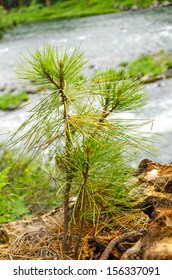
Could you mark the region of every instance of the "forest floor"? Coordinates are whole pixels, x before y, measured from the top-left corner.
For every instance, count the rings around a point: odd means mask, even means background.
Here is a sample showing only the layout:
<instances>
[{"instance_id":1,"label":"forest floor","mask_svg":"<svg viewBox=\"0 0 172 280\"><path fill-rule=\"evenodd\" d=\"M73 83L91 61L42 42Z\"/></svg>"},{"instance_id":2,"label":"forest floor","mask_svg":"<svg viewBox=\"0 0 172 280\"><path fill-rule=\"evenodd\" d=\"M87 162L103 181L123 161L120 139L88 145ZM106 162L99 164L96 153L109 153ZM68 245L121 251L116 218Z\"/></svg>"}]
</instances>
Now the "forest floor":
<instances>
[{"instance_id":1,"label":"forest floor","mask_svg":"<svg viewBox=\"0 0 172 280\"><path fill-rule=\"evenodd\" d=\"M172 164L168 164L156 163L149 160L143 160L139 166L140 174L134 178L140 183L137 190L141 199L139 205L136 209L135 213L135 217L128 212L128 216L121 215L111 216L104 218L102 223L95 225L87 221L82 232L82 236L79 235L79 226L77 221L73 228L69 243L71 244L65 254L62 251L63 223L63 208L55 209L42 215L32 218L24 219L0 225L0 260L10 260L20 259L31 260L36 260L40 259L45 260L78 259L82 260L129 259L172 259L172 251L171 247L172 241L172 195L171 191L172 177ZM158 176L150 180L150 174L153 170L157 170ZM120 226L121 220L123 225L125 224L125 228ZM80 238L79 247L77 248L78 241ZM147 168L141 168L146 165L147 163Z\"/></svg>"}]
</instances>

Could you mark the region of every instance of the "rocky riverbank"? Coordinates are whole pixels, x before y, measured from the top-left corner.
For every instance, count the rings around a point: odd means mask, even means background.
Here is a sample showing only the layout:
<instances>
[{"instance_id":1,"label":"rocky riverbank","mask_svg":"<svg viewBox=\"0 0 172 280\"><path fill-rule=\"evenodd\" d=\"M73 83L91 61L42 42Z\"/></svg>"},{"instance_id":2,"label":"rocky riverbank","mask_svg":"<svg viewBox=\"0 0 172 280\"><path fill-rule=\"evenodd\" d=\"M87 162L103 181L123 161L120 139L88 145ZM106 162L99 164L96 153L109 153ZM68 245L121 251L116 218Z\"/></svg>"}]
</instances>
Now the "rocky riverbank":
<instances>
[{"instance_id":1,"label":"rocky riverbank","mask_svg":"<svg viewBox=\"0 0 172 280\"><path fill-rule=\"evenodd\" d=\"M141 9L150 9L160 7L168 7L172 5L172 0L167 1L163 0L159 1L147 1L149 0L140 1L140 4L138 4L138 1L122 1L117 0L113 6L110 0L104 5L103 1L100 0L93 4L88 1L82 0L78 2L80 3L73 2L73 5L70 0L69 3L65 3L65 4L61 1L49 7L46 7L42 5L34 5L19 7L21 8L10 9L10 11L6 11L1 5L0 8L0 18L1 16L0 25L0 39L2 38L5 31L10 28L14 28L20 24L27 23L42 21L58 20L63 19L75 18L96 15L112 13L117 13L125 11L137 11Z\"/></svg>"}]
</instances>

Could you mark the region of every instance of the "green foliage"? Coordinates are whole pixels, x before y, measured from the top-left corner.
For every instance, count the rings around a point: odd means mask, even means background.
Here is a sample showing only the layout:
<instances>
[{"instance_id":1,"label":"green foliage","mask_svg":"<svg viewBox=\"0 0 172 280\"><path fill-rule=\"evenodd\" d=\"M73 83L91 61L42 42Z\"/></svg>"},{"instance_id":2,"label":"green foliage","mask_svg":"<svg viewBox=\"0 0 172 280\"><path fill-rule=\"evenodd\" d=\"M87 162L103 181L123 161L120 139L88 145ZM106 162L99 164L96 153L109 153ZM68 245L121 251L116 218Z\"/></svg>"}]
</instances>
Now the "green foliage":
<instances>
[{"instance_id":1,"label":"green foliage","mask_svg":"<svg viewBox=\"0 0 172 280\"><path fill-rule=\"evenodd\" d=\"M124 1L118 0L114 1L114 0L105 1L101 0L79 0L81 1L73 0L66 0L64 1L50 1L52 5L49 7L45 6L46 1L30 1L25 5L21 6L21 4L19 8L14 8L9 11L11 12L6 13L0 10L0 16L2 19L0 23L0 30L7 28L14 26L21 23L41 21L50 20L55 20L65 18L69 18L86 16L118 12L125 10L131 9L135 4L139 8L149 7L154 1L152 0L122 0ZM165 2L165 0L160 0L159 3ZM172 0L168 1L172 3Z\"/></svg>"},{"instance_id":2,"label":"green foliage","mask_svg":"<svg viewBox=\"0 0 172 280\"><path fill-rule=\"evenodd\" d=\"M130 203L133 199L129 194L129 187L126 181L131 175L129 166L136 150L151 152L150 139L145 136L144 132L140 133L137 129L143 124L134 120L122 120L118 119L118 113L140 108L146 103L146 96L139 82L132 80L123 72L117 72L113 70L97 71L89 80L81 79L81 74L86 62L84 54L79 48L71 52L67 49L63 52L54 47L47 45L41 50L37 49L22 59L22 63L19 67L18 73L22 79L31 81L34 79L36 84L45 86L52 91L33 108L29 117L13 135L13 144L22 141L25 148L34 155L50 152L55 160L54 175L58 194L63 195L64 217L63 251L68 247L68 234L71 230L72 225L77 219L81 234L87 218L95 223L103 213L110 213L114 215L119 212L125 214L126 205L130 208ZM69 211L70 200L72 196L77 196L72 212Z\"/></svg>"},{"instance_id":3,"label":"green foliage","mask_svg":"<svg viewBox=\"0 0 172 280\"><path fill-rule=\"evenodd\" d=\"M33 213L47 210L56 206L61 205L60 197L57 201L56 193L55 182L52 175L44 171L40 166L39 161L30 161L30 158L20 154L18 150L13 149L9 151L5 145L1 144L0 147L1 152L0 153L0 201L1 205L0 216L0 223L4 223L32 215Z\"/></svg>"},{"instance_id":4,"label":"green foliage","mask_svg":"<svg viewBox=\"0 0 172 280\"><path fill-rule=\"evenodd\" d=\"M2 6L0 6L0 40L2 38L4 31L5 28L2 20L2 16L3 18L4 16L5 11Z\"/></svg>"},{"instance_id":5,"label":"green foliage","mask_svg":"<svg viewBox=\"0 0 172 280\"><path fill-rule=\"evenodd\" d=\"M113 1L117 4L118 4L121 9L124 9L125 7L129 9L134 5L135 5L139 8L146 8L150 6L154 3L157 2L158 4L162 4L162 3L166 1L164 0L160 0L156 1L152 0L121 0L123 1L119 0L115 0L117 1ZM172 2L171 0L168 2Z\"/></svg>"},{"instance_id":6,"label":"green foliage","mask_svg":"<svg viewBox=\"0 0 172 280\"><path fill-rule=\"evenodd\" d=\"M18 218L23 216L23 218L28 211L27 207L25 206L23 201L23 197L15 194L11 192L10 191L9 184L10 186L9 172L10 168L9 167L0 172L0 202L1 206L0 213L0 223L4 223L9 221L14 220Z\"/></svg>"},{"instance_id":7,"label":"green foliage","mask_svg":"<svg viewBox=\"0 0 172 280\"><path fill-rule=\"evenodd\" d=\"M169 71L172 66L172 60L170 55L165 53L162 50L157 53L153 55L144 55L133 61L129 62L121 62L118 66L124 67L128 75L138 78L146 77L146 76L152 80L159 78L163 78L165 76L170 77L170 74L172 77L172 73Z\"/></svg>"},{"instance_id":8,"label":"green foliage","mask_svg":"<svg viewBox=\"0 0 172 280\"><path fill-rule=\"evenodd\" d=\"M172 60L168 61L168 62L167 66L169 70L172 70Z\"/></svg>"},{"instance_id":9,"label":"green foliage","mask_svg":"<svg viewBox=\"0 0 172 280\"><path fill-rule=\"evenodd\" d=\"M127 75L124 71L120 71L118 72L113 69L111 69L104 72L98 73L96 73L93 77L94 86L97 91L97 93L102 95L101 105L103 106L104 102L104 99L107 98L108 100L108 109L114 108L116 113L116 111L131 110L136 109L140 107L140 104L144 105L147 101L147 94L145 93L141 93L141 85L133 78L131 81L130 76L131 75ZM140 91L140 94L137 93Z\"/></svg>"},{"instance_id":10,"label":"green foliage","mask_svg":"<svg viewBox=\"0 0 172 280\"><path fill-rule=\"evenodd\" d=\"M147 7L153 3L155 1L149 0L127 0L119 1L121 0L116 0L115 3L119 5L120 9L128 9L132 8L133 5L135 5L139 7Z\"/></svg>"},{"instance_id":11,"label":"green foliage","mask_svg":"<svg viewBox=\"0 0 172 280\"><path fill-rule=\"evenodd\" d=\"M8 174L7 176L9 169L9 168L4 169L6 170L2 170L4 171L0 173L0 191L7 183L8 185Z\"/></svg>"},{"instance_id":12,"label":"green foliage","mask_svg":"<svg viewBox=\"0 0 172 280\"><path fill-rule=\"evenodd\" d=\"M23 101L27 101L28 100L28 96L25 91L21 91L20 93L16 94L12 93L14 92L11 92L11 91L7 93L2 96L0 96L0 109L2 110L6 110L15 108L19 106L20 106L20 105Z\"/></svg>"}]
</instances>

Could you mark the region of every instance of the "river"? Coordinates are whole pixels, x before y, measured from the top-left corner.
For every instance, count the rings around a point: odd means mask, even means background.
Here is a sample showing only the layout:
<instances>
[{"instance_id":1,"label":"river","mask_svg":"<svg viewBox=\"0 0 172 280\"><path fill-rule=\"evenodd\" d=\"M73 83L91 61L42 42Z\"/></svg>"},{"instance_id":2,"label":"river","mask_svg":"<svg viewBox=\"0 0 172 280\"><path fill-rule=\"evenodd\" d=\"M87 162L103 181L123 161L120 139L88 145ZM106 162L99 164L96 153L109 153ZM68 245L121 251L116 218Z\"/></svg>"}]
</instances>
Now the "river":
<instances>
[{"instance_id":1,"label":"river","mask_svg":"<svg viewBox=\"0 0 172 280\"><path fill-rule=\"evenodd\" d=\"M28 53L28 50L32 50L36 47L41 47L46 43L55 45L60 48L64 48L69 45L72 50L80 44L86 55L89 60L88 64L87 73L90 74L100 67L104 68L115 67L122 61L127 61L132 60L141 55L154 52L163 49L167 52L172 53L172 7L166 8L158 8L147 10L125 12L121 13L87 17L83 18L30 24L20 26L8 32L0 43L0 90L5 86L11 88L20 87L15 75L16 66L19 61L19 57ZM149 93L149 102L145 107L137 112L133 112L128 115L132 118L150 118L154 120L153 125L150 129L154 132L158 132L162 134L158 146L160 150L157 156L151 158L158 161L172 162L172 92L172 79L160 81L147 85L146 89ZM5 134L7 138L10 133L14 131L28 115L27 106L16 111L5 113L0 110L0 131L1 139L4 139ZM31 99L35 98L32 94Z\"/></svg>"}]
</instances>

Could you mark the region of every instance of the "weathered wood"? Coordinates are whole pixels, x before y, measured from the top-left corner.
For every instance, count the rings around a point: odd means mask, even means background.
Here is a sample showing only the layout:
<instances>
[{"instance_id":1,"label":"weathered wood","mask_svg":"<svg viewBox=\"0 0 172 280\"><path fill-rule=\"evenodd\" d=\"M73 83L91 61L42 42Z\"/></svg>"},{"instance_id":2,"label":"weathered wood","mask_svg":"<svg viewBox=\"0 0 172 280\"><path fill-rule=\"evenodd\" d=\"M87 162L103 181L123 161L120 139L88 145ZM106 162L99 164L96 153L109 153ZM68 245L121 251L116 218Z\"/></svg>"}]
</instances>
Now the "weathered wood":
<instances>
[{"instance_id":1,"label":"weathered wood","mask_svg":"<svg viewBox=\"0 0 172 280\"><path fill-rule=\"evenodd\" d=\"M51 228L56 226L61 227L63 226L63 209L61 208L59 209L55 209L51 211L50 211L45 214L32 218L23 219L12 222L5 224L1 224L0 227L0 243L4 243L13 241L17 238L18 238L27 233L31 232L35 232L41 230L47 230Z\"/></svg>"},{"instance_id":2,"label":"weathered wood","mask_svg":"<svg viewBox=\"0 0 172 280\"><path fill-rule=\"evenodd\" d=\"M172 209L165 208L161 207L156 213L155 217L150 221L147 232L133 247L129 249L122 255L121 259L134 260L134 259L147 260L172 260Z\"/></svg>"},{"instance_id":3,"label":"weathered wood","mask_svg":"<svg viewBox=\"0 0 172 280\"><path fill-rule=\"evenodd\" d=\"M165 192L172 193L172 164L167 164L154 162L148 159L145 159L141 161L138 167L138 171L139 175L138 177L140 182L146 182L150 185L153 185L155 191L160 192Z\"/></svg>"},{"instance_id":4,"label":"weathered wood","mask_svg":"<svg viewBox=\"0 0 172 280\"><path fill-rule=\"evenodd\" d=\"M100 258L100 260L107 260L114 247L115 246L119 243L125 241L131 241L129 242L133 241L133 239L140 237L146 232L144 231L140 230L142 231L136 231L125 233L122 235L111 240L108 245L103 252Z\"/></svg>"}]
</instances>

